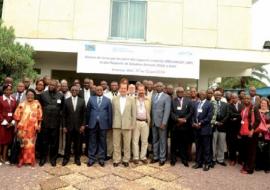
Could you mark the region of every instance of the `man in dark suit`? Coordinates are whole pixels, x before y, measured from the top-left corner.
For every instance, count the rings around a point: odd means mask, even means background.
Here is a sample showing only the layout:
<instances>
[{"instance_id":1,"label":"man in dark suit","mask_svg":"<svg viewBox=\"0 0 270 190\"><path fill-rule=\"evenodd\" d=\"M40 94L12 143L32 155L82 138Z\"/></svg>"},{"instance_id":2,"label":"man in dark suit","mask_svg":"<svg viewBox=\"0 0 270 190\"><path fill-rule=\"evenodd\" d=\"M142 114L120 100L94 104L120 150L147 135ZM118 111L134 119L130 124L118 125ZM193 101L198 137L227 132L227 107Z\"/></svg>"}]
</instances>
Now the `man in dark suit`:
<instances>
[{"instance_id":1,"label":"man in dark suit","mask_svg":"<svg viewBox=\"0 0 270 190\"><path fill-rule=\"evenodd\" d=\"M73 86L72 85L71 90L72 97L66 99L64 106L63 116L63 120L64 132L66 135L66 143L64 157L62 164L64 167L69 162L71 151L71 147L72 141L74 144L74 148L75 164L77 165L81 165L80 159L81 147L80 149L82 136L85 126L85 117L86 109L84 99L78 97L79 90L79 86Z\"/></svg>"},{"instance_id":2,"label":"man in dark suit","mask_svg":"<svg viewBox=\"0 0 270 190\"><path fill-rule=\"evenodd\" d=\"M214 95L215 100L213 102L212 100L213 108L213 116L211 122L211 123L213 130L213 163L217 163L223 166L226 166L224 155L226 146L226 128L227 122L229 115L229 108L227 103L221 101L222 94L220 91L216 91L215 90Z\"/></svg>"},{"instance_id":3,"label":"man in dark suit","mask_svg":"<svg viewBox=\"0 0 270 190\"><path fill-rule=\"evenodd\" d=\"M46 163L46 158L49 151L51 165L56 167L56 163L58 152L59 131L61 118L64 105L64 99L65 101L63 94L59 92L57 92L57 81L55 80L51 80L49 84L49 89L43 93L41 95L40 100L43 110L43 118L40 135L40 139L42 143L40 152L40 154L41 152L39 165L42 166Z\"/></svg>"},{"instance_id":4,"label":"man in dark suit","mask_svg":"<svg viewBox=\"0 0 270 190\"><path fill-rule=\"evenodd\" d=\"M176 89L176 93L177 97L173 99L172 103L171 112L171 118L173 122L173 124L171 134L171 165L175 165L176 161L176 150L179 149L182 162L187 168L188 166L188 147L190 135L189 134L189 130L191 127L191 121L193 113L193 109L192 104L190 99L186 97L184 97L184 89L183 87L179 87Z\"/></svg>"},{"instance_id":5,"label":"man in dark suit","mask_svg":"<svg viewBox=\"0 0 270 190\"><path fill-rule=\"evenodd\" d=\"M78 96L84 99L85 103L85 106L87 106L88 102L90 98L90 97L95 95L94 91L91 90L91 86L95 85L94 84L93 80L88 78L85 78L84 81L83 85L83 89L81 89ZM85 143L85 147L84 152L85 155L88 155L89 136L89 132L88 128L85 128L85 131L83 135L83 139L81 143L81 144ZM83 152L83 149L82 150Z\"/></svg>"},{"instance_id":6,"label":"man in dark suit","mask_svg":"<svg viewBox=\"0 0 270 190\"><path fill-rule=\"evenodd\" d=\"M90 167L91 166L95 163L96 159L96 154L97 154L99 161L99 165L103 167L104 167L105 163L107 147L106 142L106 134L108 129L111 129L112 125L112 107L111 100L103 95L103 90L102 86L97 86L96 89L96 95L91 98L88 103L87 108L87 122L89 130L89 147L88 154L89 160L87 165Z\"/></svg>"},{"instance_id":7,"label":"man in dark suit","mask_svg":"<svg viewBox=\"0 0 270 190\"><path fill-rule=\"evenodd\" d=\"M193 117L193 126L195 130L195 134L196 154L196 164L192 167L195 169L202 168L203 164L204 164L203 170L208 172L212 160L211 155L211 133L212 135L211 121L213 114L213 107L210 101L206 100L206 93L205 91L201 91L200 90L199 95L200 100L196 103L194 112Z\"/></svg>"},{"instance_id":8,"label":"man in dark suit","mask_svg":"<svg viewBox=\"0 0 270 190\"><path fill-rule=\"evenodd\" d=\"M236 163L237 158L236 157L236 152L239 151L239 141L238 137L241 126L241 113L243 109L243 105L240 102L236 93L233 93L231 97L231 103L229 106L229 117L227 131L227 138L229 157L230 161L230 165L235 165Z\"/></svg>"},{"instance_id":9,"label":"man in dark suit","mask_svg":"<svg viewBox=\"0 0 270 190\"><path fill-rule=\"evenodd\" d=\"M153 95L152 100L152 125L153 157L151 163L154 163L159 161L159 165L161 166L165 164L166 159L167 137L167 124L170 114L171 103L171 99L168 95L163 92L164 88L164 87L163 83L157 81L156 85L156 89L157 93Z\"/></svg>"}]
</instances>

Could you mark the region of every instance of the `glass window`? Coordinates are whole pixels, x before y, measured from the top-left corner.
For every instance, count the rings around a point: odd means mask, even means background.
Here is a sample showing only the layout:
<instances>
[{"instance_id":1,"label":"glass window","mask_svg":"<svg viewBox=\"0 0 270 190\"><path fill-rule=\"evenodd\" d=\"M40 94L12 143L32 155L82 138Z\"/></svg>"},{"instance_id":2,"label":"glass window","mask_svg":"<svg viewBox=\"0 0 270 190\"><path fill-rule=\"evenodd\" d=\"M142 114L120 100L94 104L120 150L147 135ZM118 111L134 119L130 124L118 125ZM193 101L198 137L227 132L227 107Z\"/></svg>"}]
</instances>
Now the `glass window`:
<instances>
[{"instance_id":1,"label":"glass window","mask_svg":"<svg viewBox=\"0 0 270 190\"><path fill-rule=\"evenodd\" d=\"M146 1L138 0L112 0L112 4L111 25L111 31L110 36L114 38L131 39L143 39L145 38L146 16Z\"/></svg>"}]
</instances>

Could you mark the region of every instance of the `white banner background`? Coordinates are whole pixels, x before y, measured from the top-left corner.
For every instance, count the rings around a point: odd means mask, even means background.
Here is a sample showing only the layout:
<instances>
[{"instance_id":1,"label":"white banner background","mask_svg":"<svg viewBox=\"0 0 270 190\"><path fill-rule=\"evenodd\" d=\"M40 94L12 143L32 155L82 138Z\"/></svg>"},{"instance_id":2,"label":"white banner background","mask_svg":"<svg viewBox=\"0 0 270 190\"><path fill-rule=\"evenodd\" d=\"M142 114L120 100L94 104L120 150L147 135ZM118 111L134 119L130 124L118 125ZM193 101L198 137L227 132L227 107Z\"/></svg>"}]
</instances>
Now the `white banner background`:
<instances>
[{"instance_id":1,"label":"white banner background","mask_svg":"<svg viewBox=\"0 0 270 190\"><path fill-rule=\"evenodd\" d=\"M132 75L176 78L184 78L199 79L199 59L190 51L184 48L153 47L137 46L125 45L103 44L98 43L84 42L80 47L78 54L77 65L77 73L96 73L105 74L128 75Z\"/></svg>"}]
</instances>

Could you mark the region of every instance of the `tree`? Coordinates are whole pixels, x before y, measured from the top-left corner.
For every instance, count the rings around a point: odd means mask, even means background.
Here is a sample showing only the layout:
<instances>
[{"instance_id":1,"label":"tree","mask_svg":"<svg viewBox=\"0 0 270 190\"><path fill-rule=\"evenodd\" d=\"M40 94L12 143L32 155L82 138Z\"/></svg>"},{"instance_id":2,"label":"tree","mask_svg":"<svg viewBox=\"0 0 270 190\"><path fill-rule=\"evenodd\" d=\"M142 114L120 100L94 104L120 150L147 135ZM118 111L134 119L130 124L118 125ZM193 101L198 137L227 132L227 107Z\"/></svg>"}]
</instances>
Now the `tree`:
<instances>
[{"instance_id":1,"label":"tree","mask_svg":"<svg viewBox=\"0 0 270 190\"><path fill-rule=\"evenodd\" d=\"M2 14L3 4L3 0L0 0L0 18L2 18Z\"/></svg>"},{"instance_id":2,"label":"tree","mask_svg":"<svg viewBox=\"0 0 270 190\"><path fill-rule=\"evenodd\" d=\"M21 80L24 76L26 76L32 78L36 77L36 72L35 72L33 67L35 63L33 59L33 57L34 51L32 47L26 44L27 45L22 45L17 42L15 42L15 37L14 30L12 27L8 27L4 26L2 21L0 21L0 81L3 81L4 78L8 76L12 77L15 81Z\"/></svg>"},{"instance_id":3,"label":"tree","mask_svg":"<svg viewBox=\"0 0 270 190\"><path fill-rule=\"evenodd\" d=\"M265 80L270 83L270 79L268 73L268 71L262 66L256 66L258 67L254 67L252 70L252 77L253 75L255 79L256 78L260 80L266 79Z\"/></svg>"},{"instance_id":4,"label":"tree","mask_svg":"<svg viewBox=\"0 0 270 190\"><path fill-rule=\"evenodd\" d=\"M227 89L244 89L249 87L250 86L255 86L257 88L266 87L266 84L265 84L259 80L255 78L251 77L224 77L226 78L222 78L222 82L218 85L221 87Z\"/></svg>"}]
</instances>

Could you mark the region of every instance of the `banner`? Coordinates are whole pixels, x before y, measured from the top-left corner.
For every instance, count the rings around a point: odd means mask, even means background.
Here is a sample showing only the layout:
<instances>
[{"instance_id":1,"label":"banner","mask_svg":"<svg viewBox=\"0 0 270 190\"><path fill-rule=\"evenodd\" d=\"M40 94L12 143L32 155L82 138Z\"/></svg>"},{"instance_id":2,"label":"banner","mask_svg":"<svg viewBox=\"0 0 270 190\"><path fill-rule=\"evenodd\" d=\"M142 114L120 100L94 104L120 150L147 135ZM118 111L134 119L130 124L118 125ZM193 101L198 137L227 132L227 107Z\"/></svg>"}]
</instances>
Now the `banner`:
<instances>
[{"instance_id":1,"label":"banner","mask_svg":"<svg viewBox=\"0 0 270 190\"><path fill-rule=\"evenodd\" d=\"M194 53L184 48L168 47L154 47L146 46L103 44L98 43L84 42L79 48L77 60L77 73L97 73L104 74L127 75L132 75L174 78L184 78L199 79L199 60Z\"/></svg>"}]
</instances>

